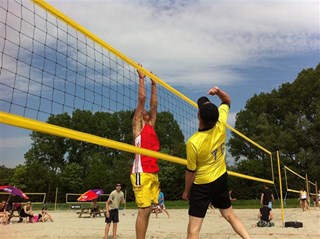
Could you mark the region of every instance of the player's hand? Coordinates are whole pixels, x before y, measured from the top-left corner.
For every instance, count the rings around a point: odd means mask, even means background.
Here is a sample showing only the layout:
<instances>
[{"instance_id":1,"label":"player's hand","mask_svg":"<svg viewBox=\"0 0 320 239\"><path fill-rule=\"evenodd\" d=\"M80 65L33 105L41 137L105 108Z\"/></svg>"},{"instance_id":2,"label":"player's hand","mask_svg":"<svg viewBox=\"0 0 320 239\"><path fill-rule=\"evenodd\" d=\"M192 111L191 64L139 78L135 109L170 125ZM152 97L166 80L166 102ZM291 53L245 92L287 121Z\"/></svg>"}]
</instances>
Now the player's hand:
<instances>
[{"instance_id":1,"label":"player's hand","mask_svg":"<svg viewBox=\"0 0 320 239\"><path fill-rule=\"evenodd\" d=\"M137 71L138 74L140 79L144 79L146 76L144 73L138 70ZM139 63L138 65L142 67L141 63L140 65Z\"/></svg>"},{"instance_id":2,"label":"player's hand","mask_svg":"<svg viewBox=\"0 0 320 239\"><path fill-rule=\"evenodd\" d=\"M152 85L156 85L156 82L151 78L150 77L151 83ZM156 76L158 75L153 74L152 70L150 73Z\"/></svg>"},{"instance_id":3,"label":"player's hand","mask_svg":"<svg viewBox=\"0 0 320 239\"><path fill-rule=\"evenodd\" d=\"M217 94L220 89L219 89L217 86L212 88L207 92L208 94L213 96Z\"/></svg>"},{"instance_id":4,"label":"player's hand","mask_svg":"<svg viewBox=\"0 0 320 239\"><path fill-rule=\"evenodd\" d=\"M189 192L184 191L182 195L182 199L187 200L189 200Z\"/></svg>"}]
</instances>

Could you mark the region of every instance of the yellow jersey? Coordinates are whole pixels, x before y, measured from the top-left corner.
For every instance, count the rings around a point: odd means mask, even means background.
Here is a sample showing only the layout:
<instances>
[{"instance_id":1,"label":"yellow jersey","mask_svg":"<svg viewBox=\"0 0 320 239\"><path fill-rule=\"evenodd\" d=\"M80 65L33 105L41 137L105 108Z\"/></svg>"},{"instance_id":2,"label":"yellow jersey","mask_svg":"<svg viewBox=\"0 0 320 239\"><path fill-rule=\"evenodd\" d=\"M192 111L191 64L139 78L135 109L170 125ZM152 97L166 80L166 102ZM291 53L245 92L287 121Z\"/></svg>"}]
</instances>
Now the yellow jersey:
<instances>
[{"instance_id":1,"label":"yellow jersey","mask_svg":"<svg viewBox=\"0 0 320 239\"><path fill-rule=\"evenodd\" d=\"M219 111L219 118L214 127L210 129L196 132L193 136L191 136L187 142L186 149L187 147L187 170L191 171L196 173L194 184L204 184L212 182L217 179L227 171L226 166L226 148L225 144L226 138L226 123L229 112L229 105L222 103L218 109Z\"/></svg>"}]
</instances>

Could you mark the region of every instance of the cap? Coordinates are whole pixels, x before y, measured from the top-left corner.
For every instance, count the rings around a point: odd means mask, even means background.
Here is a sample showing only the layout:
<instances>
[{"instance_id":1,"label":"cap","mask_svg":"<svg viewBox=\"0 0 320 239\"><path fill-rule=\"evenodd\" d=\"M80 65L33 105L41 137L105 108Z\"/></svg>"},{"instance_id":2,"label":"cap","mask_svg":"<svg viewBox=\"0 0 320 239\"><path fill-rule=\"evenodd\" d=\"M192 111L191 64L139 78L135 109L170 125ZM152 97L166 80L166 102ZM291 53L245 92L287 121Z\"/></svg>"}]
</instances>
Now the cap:
<instances>
[{"instance_id":1,"label":"cap","mask_svg":"<svg viewBox=\"0 0 320 239\"><path fill-rule=\"evenodd\" d=\"M217 122L219 117L219 113L218 109L216 105L210 102L210 101L207 97L203 96L204 97L200 97L197 102L199 110L199 113L202 120L207 123L213 123Z\"/></svg>"}]
</instances>

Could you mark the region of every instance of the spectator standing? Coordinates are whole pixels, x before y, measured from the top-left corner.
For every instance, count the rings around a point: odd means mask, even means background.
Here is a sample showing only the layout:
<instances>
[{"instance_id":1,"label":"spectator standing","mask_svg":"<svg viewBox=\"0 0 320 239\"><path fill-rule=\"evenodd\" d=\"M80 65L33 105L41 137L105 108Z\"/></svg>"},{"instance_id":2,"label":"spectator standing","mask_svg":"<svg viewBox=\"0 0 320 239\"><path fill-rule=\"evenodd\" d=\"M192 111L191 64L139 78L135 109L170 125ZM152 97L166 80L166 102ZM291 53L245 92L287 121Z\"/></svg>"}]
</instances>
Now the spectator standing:
<instances>
[{"instance_id":1,"label":"spectator standing","mask_svg":"<svg viewBox=\"0 0 320 239\"><path fill-rule=\"evenodd\" d=\"M266 185L264 185L264 189L261 195L260 202L262 206L265 199L268 203L268 206L271 210L272 208L272 204L274 201L274 196L272 190Z\"/></svg>"},{"instance_id":2,"label":"spectator standing","mask_svg":"<svg viewBox=\"0 0 320 239\"><path fill-rule=\"evenodd\" d=\"M121 190L121 185L122 184L118 183L116 185L116 189L111 192L108 199L106 203L106 216L105 220L106 224L105 231L105 239L108 239L108 235L111 224L112 221L113 225L113 239L116 239L117 227L118 222L119 224L119 208L120 204L125 202L124 194Z\"/></svg>"}]
</instances>

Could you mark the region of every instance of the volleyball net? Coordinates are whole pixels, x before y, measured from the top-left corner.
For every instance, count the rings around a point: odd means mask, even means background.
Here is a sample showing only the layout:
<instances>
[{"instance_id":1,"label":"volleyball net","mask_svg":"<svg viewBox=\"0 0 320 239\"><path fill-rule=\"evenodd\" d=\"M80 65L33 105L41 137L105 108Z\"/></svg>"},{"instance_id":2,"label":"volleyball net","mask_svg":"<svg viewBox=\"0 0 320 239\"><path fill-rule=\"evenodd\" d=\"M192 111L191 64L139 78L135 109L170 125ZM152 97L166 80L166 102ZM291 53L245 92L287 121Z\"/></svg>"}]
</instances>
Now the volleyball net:
<instances>
[{"instance_id":1,"label":"volleyball net","mask_svg":"<svg viewBox=\"0 0 320 239\"><path fill-rule=\"evenodd\" d=\"M170 155L136 147L130 144L113 140L111 136L101 137L76 130L46 123L50 116L65 113L72 115L75 110L88 111L93 113L104 112L112 113L121 111L126 112L131 112L136 108L138 92L138 79L137 70L141 71L157 83L158 105L158 112L168 113L177 123L183 135L183 141L190 137L197 129L197 107L196 103L126 56L102 40L44 1L40 0L28 1L9 0L0 2L1 28L5 30L0 32L1 50L1 60L0 71L1 75L0 88L1 93L0 98L1 108L0 119L2 123L43 133L78 140L132 153L138 153L185 165L187 160ZM271 156L271 153L228 125L228 131L238 135L248 145L253 145ZM229 171L230 175L272 184L274 183L273 176L271 180ZM146 87L147 95L151 95L151 87L146 78Z\"/></svg>"},{"instance_id":2,"label":"volleyball net","mask_svg":"<svg viewBox=\"0 0 320 239\"><path fill-rule=\"evenodd\" d=\"M307 193L308 201L310 201L310 196L313 197L317 195L318 188L317 187L317 182L313 182L308 179L308 175L303 176L298 173L292 169L285 165L283 167L284 173L284 177L286 188L287 193L291 195L300 194L300 193L302 189L306 191Z\"/></svg>"},{"instance_id":3,"label":"volleyball net","mask_svg":"<svg viewBox=\"0 0 320 239\"><path fill-rule=\"evenodd\" d=\"M0 68L0 123L23 128L42 133L71 139L110 148L114 150L141 154L154 157L171 162L186 165L186 160L177 156L145 149L136 147L129 143L113 138L112 134L101 135L99 129L94 132L84 129L77 129L47 122L51 116L65 114L72 115L76 112L88 112L98 117L101 112L112 114L120 112L130 115L136 108L138 97L138 78L137 69L147 76L145 80L147 99L151 94L151 85L148 77L157 83L158 107L158 116L163 115L162 120L169 120L176 123L182 135L181 144L198 130L197 113L197 104L162 80L155 74L144 68L74 21L53 7L42 0L2 0L0 4L0 49L1 53ZM228 141L226 145L228 166L248 160L258 160L263 168L270 168L266 174L260 175L249 175L245 168L238 172L228 171L231 176L258 182L275 185L274 160L273 154L258 143L243 134L227 124L227 133ZM240 154L233 151L231 145L236 145L242 149ZM119 121L122 115L117 115ZM278 170L281 185L280 170Z\"/></svg>"}]
</instances>

